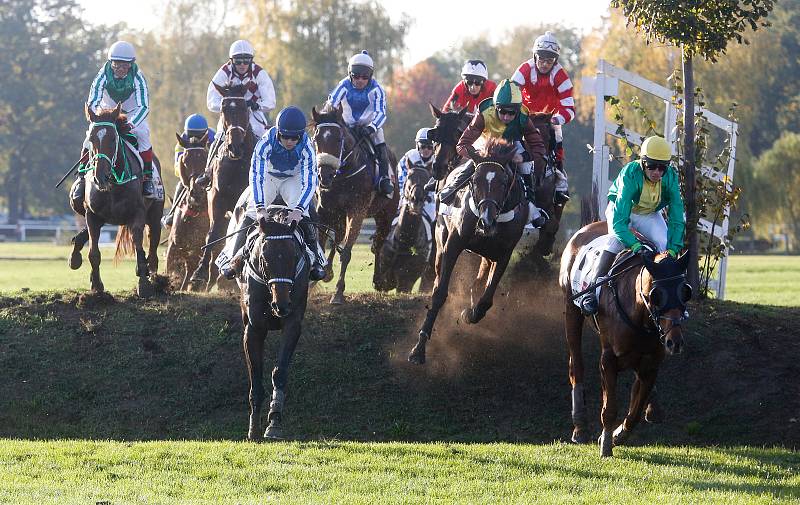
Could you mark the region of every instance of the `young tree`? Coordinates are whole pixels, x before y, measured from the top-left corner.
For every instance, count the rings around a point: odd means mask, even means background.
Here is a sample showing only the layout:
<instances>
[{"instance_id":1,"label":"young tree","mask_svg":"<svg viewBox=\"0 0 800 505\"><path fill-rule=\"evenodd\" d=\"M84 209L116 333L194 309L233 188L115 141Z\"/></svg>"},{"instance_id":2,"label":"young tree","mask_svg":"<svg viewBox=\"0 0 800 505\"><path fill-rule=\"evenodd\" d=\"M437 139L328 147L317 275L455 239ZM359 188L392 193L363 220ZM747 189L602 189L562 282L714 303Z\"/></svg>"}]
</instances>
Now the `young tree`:
<instances>
[{"instance_id":1,"label":"young tree","mask_svg":"<svg viewBox=\"0 0 800 505\"><path fill-rule=\"evenodd\" d=\"M747 0L731 2L721 2L706 0L698 0L691 2L676 2L672 0L612 0L611 6L622 10L628 21L636 30L645 33L647 42L671 43L681 48L683 63L684 97L684 118L683 165L687 219L687 240L690 257L688 277L693 288L697 289L699 282L698 246L695 159L694 96L695 88L692 62L695 55L714 63L725 52L730 41L734 40L740 43L748 43L743 34L748 29L756 30L760 26L770 26L764 19L773 8L774 0Z\"/></svg>"},{"instance_id":2,"label":"young tree","mask_svg":"<svg viewBox=\"0 0 800 505\"><path fill-rule=\"evenodd\" d=\"M774 144L757 159L754 165L755 171L755 179L760 182L758 199L764 210L769 213L772 223L781 223L787 226L793 237L794 251L800 250L800 192L795 190L800 182L800 133L784 133Z\"/></svg>"}]
</instances>

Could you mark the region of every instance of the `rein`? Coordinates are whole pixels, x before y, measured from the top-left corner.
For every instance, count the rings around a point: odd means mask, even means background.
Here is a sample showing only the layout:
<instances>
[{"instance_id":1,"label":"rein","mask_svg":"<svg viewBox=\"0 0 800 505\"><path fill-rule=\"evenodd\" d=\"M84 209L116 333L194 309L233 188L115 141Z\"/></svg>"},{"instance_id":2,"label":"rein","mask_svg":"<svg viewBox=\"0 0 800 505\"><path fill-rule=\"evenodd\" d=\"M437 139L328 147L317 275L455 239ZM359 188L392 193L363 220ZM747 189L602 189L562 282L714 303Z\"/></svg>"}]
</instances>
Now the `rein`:
<instances>
[{"instance_id":1,"label":"rein","mask_svg":"<svg viewBox=\"0 0 800 505\"><path fill-rule=\"evenodd\" d=\"M115 147L113 157L109 158L105 153L99 152L95 153L88 161L85 168L79 170L80 173L85 173L97 169L97 163L101 160L106 160L110 166L110 175L114 178L116 185L121 185L131 181L137 179L137 176L131 174L127 156L123 154L124 166L122 171L119 175L116 170L117 159L119 155L120 148L124 149L124 145L121 136L117 130L117 124L110 122L92 122L91 129L102 126L110 127L116 138L114 145Z\"/></svg>"},{"instance_id":2,"label":"rein","mask_svg":"<svg viewBox=\"0 0 800 505\"><path fill-rule=\"evenodd\" d=\"M339 155L336 157L329 153L322 152L321 154L330 156L331 158L335 158L338 166L334 177L342 175L345 173L343 167L351 156L363 141L365 137L363 137L357 141L349 151L344 155L345 144L343 126L335 122L326 122L315 125L318 133L320 127L336 127L339 131ZM346 179L355 176L366 168L366 163L353 172L343 177ZM315 139L315 144L318 149L318 145Z\"/></svg>"}]
</instances>

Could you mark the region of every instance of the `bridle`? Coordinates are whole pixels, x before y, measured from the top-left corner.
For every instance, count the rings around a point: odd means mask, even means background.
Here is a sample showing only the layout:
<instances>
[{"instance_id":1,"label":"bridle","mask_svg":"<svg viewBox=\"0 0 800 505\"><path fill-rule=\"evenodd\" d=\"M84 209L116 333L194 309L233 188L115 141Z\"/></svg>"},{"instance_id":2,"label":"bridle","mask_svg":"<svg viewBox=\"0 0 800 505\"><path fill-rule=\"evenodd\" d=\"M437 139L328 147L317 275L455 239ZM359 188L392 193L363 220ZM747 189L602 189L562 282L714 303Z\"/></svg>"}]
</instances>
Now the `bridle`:
<instances>
[{"instance_id":1,"label":"bridle","mask_svg":"<svg viewBox=\"0 0 800 505\"><path fill-rule=\"evenodd\" d=\"M485 204L490 204L494 206L496 210L495 218L500 214L513 188L515 179L513 171L500 163L492 161L487 161L476 164L475 171L470 179L469 184L470 200L469 202L474 214L479 216L479 209ZM485 198L478 202L475 202L475 190L474 192L475 176L479 173L478 168L487 164L497 166L510 180L504 193L502 203L492 198Z\"/></svg>"},{"instance_id":2,"label":"bridle","mask_svg":"<svg viewBox=\"0 0 800 505\"><path fill-rule=\"evenodd\" d=\"M667 288L658 285L671 281L682 279L686 284L686 274L682 273L677 275L660 279L653 279L652 287L647 296L643 293L642 286L642 278L645 267L642 267L639 274L638 293L644 304L648 312L650 319L653 323L657 332L661 343L665 343L667 331L681 327L683 322L689 319L686 311L684 302L679 299L681 306L681 317L676 317L666 316L661 314L662 309L656 308L654 309L651 303L654 292L659 289L665 290ZM670 327L665 331L662 327L660 321L662 320L671 322Z\"/></svg>"},{"instance_id":3,"label":"bridle","mask_svg":"<svg viewBox=\"0 0 800 505\"><path fill-rule=\"evenodd\" d=\"M344 174L343 168L350 157L354 152L359 143L357 142L345 153L345 140L344 127L340 124L336 122L325 122L316 124L314 137L315 149L320 153L317 160L319 165L323 164L323 160L329 162L335 161L336 171L333 178ZM335 128L338 130L339 142L339 152L338 157L321 150L317 141L317 137L320 133L320 128ZM366 166L366 164L357 170L344 176L345 179L352 177L362 171Z\"/></svg>"},{"instance_id":4,"label":"bridle","mask_svg":"<svg viewBox=\"0 0 800 505\"><path fill-rule=\"evenodd\" d=\"M228 133L232 130L240 130L246 140L248 132L251 131L251 128L249 120L247 122L247 126L243 127L238 125L228 124L226 128L225 142L227 146L230 144L229 137ZM226 100L230 101L237 100L247 101L244 97L234 97L226 96L222 98L223 105ZM230 159L235 161L240 159L242 156L235 157L231 156ZM222 152L226 151L223 148ZM223 109L224 111L224 104Z\"/></svg>"},{"instance_id":5,"label":"bridle","mask_svg":"<svg viewBox=\"0 0 800 505\"><path fill-rule=\"evenodd\" d=\"M109 163L110 167L110 172L105 182L113 178L118 186L135 179L137 177L132 175L126 179L126 174L130 173L127 156L123 156L124 162L124 168L120 174L117 173L116 166L120 150L123 145L121 137L117 130L117 126L114 122L101 121L97 122L91 122L90 127L91 132L98 127L107 127L112 131L115 138L114 143L114 155L110 158L104 153L98 151L92 155L82 173L95 170L94 178L98 185L102 183L97 177L97 173L96 169L99 162L103 160Z\"/></svg>"}]
</instances>

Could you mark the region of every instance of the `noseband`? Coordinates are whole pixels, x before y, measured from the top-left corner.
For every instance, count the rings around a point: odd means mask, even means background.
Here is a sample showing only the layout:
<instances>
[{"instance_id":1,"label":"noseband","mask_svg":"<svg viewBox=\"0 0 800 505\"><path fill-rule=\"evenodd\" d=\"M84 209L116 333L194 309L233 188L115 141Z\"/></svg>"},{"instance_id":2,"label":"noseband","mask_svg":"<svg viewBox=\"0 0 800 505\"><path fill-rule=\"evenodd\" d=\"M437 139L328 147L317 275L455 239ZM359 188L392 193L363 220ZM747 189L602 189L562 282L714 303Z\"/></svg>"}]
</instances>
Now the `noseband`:
<instances>
[{"instance_id":1,"label":"noseband","mask_svg":"<svg viewBox=\"0 0 800 505\"><path fill-rule=\"evenodd\" d=\"M319 153L317 162L320 165L327 161L332 165L336 165L336 170L334 177L340 176L344 174L343 168L350 157L355 151L358 142L345 154L345 136L343 126L335 121L316 124L315 142L315 147ZM339 153L337 157L330 153L322 151L320 153L319 145L316 138L320 131L320 129L325 127L337 128L339 132ZM344 179L352 177L361 172L366 166L366 164L357 170L345 176Z\"/></svg>"},{"instance_id":2,"label":"noseband","mask_svg":"<svg viewBox=\"0 0 800 505\"><path fill-rule=\"evenodd\" d=\"M117 185L121 185L137 178L133 175L126 179L126 174L130 173L128 161L127 157L123 155L124 163L124 169L119 175L116 170L116 165L121 147L123 146L122 140L117 130L117 125L112 122L104 122L92 122L90 126L91 131L98 127L109 127L115 136L113 157L109 158L105 153L99 152L95 153L89 160L86 167L83 171L83 173L90 171L95 170L94 179L100 184L97 174L96 167L100 160L104 160L108 162L110 166L110 172L106 180L108 181L113 177Z\"/></svg>"}]
</instances>

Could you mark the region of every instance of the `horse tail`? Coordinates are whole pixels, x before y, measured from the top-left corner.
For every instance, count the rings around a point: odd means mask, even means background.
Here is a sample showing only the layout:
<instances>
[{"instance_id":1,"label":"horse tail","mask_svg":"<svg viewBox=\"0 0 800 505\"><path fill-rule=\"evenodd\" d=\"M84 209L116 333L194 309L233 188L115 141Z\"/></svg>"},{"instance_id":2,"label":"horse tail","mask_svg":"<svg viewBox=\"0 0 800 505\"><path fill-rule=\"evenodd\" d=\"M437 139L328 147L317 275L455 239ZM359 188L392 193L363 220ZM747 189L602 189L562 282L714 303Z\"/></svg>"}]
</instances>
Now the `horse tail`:
<instances>
[{"instance_id":1,"label":"horse tail","mask_svg":"<svg viewBox=\"0 0 800 505\"><path fill-rule=\"evenodd\" d=\"M114 259L115 265L123 258L132 256L135 251L132 232L129 226L124 225L119 228L119 230L117 234L115 243L116 247Z\"/></svg>"}]
</instances>

